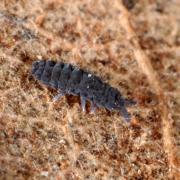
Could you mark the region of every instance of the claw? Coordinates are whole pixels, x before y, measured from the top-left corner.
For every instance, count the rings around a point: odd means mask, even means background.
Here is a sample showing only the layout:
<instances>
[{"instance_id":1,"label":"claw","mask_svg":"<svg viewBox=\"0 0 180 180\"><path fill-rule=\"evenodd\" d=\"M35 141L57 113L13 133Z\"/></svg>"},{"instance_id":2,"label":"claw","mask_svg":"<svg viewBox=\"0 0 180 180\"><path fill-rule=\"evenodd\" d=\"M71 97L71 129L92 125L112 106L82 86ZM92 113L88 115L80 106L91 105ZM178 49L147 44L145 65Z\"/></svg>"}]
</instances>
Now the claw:
<instances>
[{"instance_id":1,"label":"claw","mask_svg":"<svg viewBox=\"0 0 180 180\"><path fill-rule=\"evenodd\" d=\"M86 106L85 108L86 104L86 98L82 96L81 97L81 104L83 112L86 112Z\"/></svg>"},{"instance_id":2,"label":"claw","mask_svg":"<svg viewBox=\"0 0 180 180\"><path fill-rule=\"evenodd\" d=\"M58 92L58 94L57 95L53 97L53 102L57 101L58 100L63 96L64 96L65 93L63 92Z\"/></svg>"}]
</instances>

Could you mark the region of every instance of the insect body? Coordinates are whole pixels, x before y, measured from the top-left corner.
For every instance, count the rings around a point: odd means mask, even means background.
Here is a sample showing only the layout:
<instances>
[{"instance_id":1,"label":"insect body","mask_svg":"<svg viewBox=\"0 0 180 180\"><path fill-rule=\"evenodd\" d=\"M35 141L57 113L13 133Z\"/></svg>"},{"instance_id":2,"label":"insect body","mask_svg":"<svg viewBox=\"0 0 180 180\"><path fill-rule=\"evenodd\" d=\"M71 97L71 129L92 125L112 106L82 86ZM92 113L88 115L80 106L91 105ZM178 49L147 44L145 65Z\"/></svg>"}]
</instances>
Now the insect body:
<instances>
[{"instance_id":1,"label":"insect body","mask_svg":"<svg viewBox=\"0 0 180 180\"><path fill-rule=\"evenodd\" d=\"M32 74L36 79L40 81L44 84L53 88L58 89L59 92L55 99L57 99L63 95L69 94L76 95L74 96L80 95L81 99L81 104L84 112L87 99L91 102L91 110L94 111L96 106L99 107L104 107L109 110L118 110L122 115L126 121L130 121L130 114L127 112L126 107L127 104L132 104L134 101L124 99L121 95L118 90L112 87L108 84L102 81L99 77L70 64L68 64L61 62L49 61L42 60L33 62L32 69Z\"/></svg>"}]
</instances>

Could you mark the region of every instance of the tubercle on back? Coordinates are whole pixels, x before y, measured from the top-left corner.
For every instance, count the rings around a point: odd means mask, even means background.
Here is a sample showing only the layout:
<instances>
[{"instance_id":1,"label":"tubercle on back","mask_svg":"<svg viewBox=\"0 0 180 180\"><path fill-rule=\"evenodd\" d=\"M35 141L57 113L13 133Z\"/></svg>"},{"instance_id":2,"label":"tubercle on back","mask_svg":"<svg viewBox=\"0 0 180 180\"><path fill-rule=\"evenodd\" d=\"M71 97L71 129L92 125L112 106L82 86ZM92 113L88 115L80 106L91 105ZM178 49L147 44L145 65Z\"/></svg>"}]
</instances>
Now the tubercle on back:
<instances>
[{"instance_id":1,"label":"tubercle on back","mask_svg":"<svg viewBox=\"0 0 180 180\"><path fill-rule=\"evenodd\" d=\"M136 103L132 100L124 99L118 90L112 87L108 84L102 81L101 78L96 76L91 73L72 65L61 62L49 61L40 60L33 62L31 74L42 83L46 85L61 91L61 95L56 97L61 97L63 93L63 95L70 94L74 95L81 96L81 102L83 110L85 111L85 104L88 99L91 103L92 108L94 112L95 106L100 107L104 107L109 110L118 110L124 118L126 122L130 122L131 117L126 108L131 105Z\"/></svg>"}]
</instances>

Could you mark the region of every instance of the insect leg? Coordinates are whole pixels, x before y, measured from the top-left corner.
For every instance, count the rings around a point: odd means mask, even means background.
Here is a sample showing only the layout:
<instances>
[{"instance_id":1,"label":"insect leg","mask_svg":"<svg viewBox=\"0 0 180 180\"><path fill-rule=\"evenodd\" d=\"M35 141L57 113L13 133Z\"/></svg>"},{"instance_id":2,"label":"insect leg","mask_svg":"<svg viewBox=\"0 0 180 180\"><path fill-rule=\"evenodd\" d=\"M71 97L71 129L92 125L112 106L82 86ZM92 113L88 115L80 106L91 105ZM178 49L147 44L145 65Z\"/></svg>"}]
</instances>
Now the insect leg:
<instances>
[{"instance_id":1,"label":"insect leg","mask_svg":"<svg viewBox=\"0 0 180 180\"><path fill-rule=\"evenodd\" d=\"M122 107L119 109L119 110L122 116L125 118L126 122L130 122L131 118L130 114L128 112L125 107L126 106Z\"/></svg>"},{"instance_id":2,"label":"insect leg","mask_svg":"<svg viewBox=\"0 0 180 180\"><path fill-rule=\"evenodd\" d=\"M83 112L86 112L86 106L85 108L86 104L86 98L82 96L81 97L81 104Z\"/></svg>"},{"instance_id":3,"label":"insect leg","mask_svg":"<svg viewBox=\"0 0 180 180\"><path fill-rule=\"evenodd\" d=\"M135 100L127 99L124 100L125 106L130 106L138 104L137 103Z\"/></svg>"},{"instance_id":4,"label":"insect leg","mask_svg":"<svg viewBox=\"0 0 180 180\"><path fill-rule=\"evenodd\" d=\"M95 114L96 108L96 106L93 101L89 101L91 102L91 107L90 114Z\"/></svg>"},{"instance_id":5,"label":"insect leg","mask_svg":"<svg viewBox=\"0 0 180 180\"><path fill-rule=\"evenodd\" d=\"M59 99L66 94L63 92L58 91L58 94L57 95L53 97L53 102L57 101Z\"/></svg>"}]
</instances>

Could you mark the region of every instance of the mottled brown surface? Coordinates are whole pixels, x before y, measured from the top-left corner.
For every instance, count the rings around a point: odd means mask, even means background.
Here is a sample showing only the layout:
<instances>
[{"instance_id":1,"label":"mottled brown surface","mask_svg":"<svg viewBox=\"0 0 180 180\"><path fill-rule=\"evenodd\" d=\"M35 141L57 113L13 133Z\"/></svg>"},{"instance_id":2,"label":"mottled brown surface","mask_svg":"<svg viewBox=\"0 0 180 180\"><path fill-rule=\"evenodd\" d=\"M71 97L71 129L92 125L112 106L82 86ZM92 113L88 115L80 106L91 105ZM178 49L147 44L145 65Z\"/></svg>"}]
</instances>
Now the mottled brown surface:
<instances>
[{"instance_id":1,"label":"mottled brown surface","mask_svg":"<svg viewBox=\"0 0 180 180\"><path fill-rule=\"evenodd\" d=\"M180 168L180 102L179 94L180 90L179 74L180 48L180 3L176 0L172 1L164 0L134 1L137 3L127 5L128 9L124 8L120 0L109 1L105 0L88 1L40 0L26 1L5 0L0 3L0 140L0 179L123 179L178 179ZM124 96L135 99L139 104L128 109L132 116L132 123L128 126L117 112L109 112L104 109L98 109L95 115L82 112L78 98L70 96L64 97L53 104L52 99L56 91L39 84L30 75L31 63L38 59L49 59L60 60L77 65L93 72L100 76L110 84L120 90Z\"/></svg>"}]
</instances>

